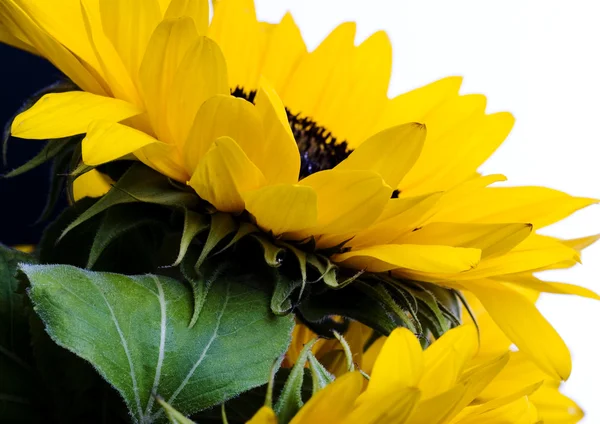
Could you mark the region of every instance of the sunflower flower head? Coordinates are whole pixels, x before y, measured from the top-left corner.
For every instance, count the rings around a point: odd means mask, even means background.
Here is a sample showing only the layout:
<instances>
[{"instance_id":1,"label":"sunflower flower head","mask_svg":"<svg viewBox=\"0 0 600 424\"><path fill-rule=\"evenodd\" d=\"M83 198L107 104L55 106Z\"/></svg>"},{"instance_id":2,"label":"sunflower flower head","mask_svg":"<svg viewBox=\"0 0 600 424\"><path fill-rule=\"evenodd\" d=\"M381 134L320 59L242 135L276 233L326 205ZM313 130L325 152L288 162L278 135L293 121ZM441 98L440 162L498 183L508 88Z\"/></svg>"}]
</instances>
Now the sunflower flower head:
<instances>
[{"instance_id":1,"label":"sunflower flower head","mask_svg":"<svg viewBox=\"0 0 600 424\"><path fill-rule=\"evenodd\" d=\"M576 285L541 281L534 272L570 267L580 261L580 251L597 238L562 240L536 232L597 201L593 198L575 197L544 187L490 186L506 179L501 175L482 176L476 171L510 133L515 119L507 112L487 114L485 96L460 94L461 77L450 77L389 99L392 48L386 33L378 32L356 46L354 23L341 24L314 50L309 52L291 15L272 25L257 20L253 0L219 0L210 21L207 0L139 0L115 3L107 0L73 0L40 2L12 0L0 2L0 40L47 58L78 86L79 90L47 94L15 118L10 131L18 138L76 140L68 146L77 166L69 168L74 197L100 197L62 229L62 237L79 226L126 204L143 203L177 226L161 233L165 240L177 239L169 260L154 267L177 266L194 291L194 316L190 325L198 318L210 284L200 289L197 282L219 272L215 263L226 254L269 281L274 314L293 314L307 326L288 350L287 365L296 364L309 337L361 331L374 336L389 335L377 354L363 350L364 338L348 339L348 350L329 351L334 342L320 342L311 354L328 365L338 379L314 395L290 422L382 422L415 423L540 422L531 394L540 388L540 380L498 396L492 382L515 356L506 352L510 343L555 384L570 377L572 359L564 342L534 305L539 291L599 298ZM477 315L494 322L506 343L501 354L478 359ZM368 384L359 372L345 372L343 357L357 345L360 358L373 366ZM92 269L109 243L105 239L93 244L86 266ZM277 422L268 404L250 422ZM469 314L475 325L461 326ZM111 232L109 242L123 235Z\"/></svg>"}]
</instances>

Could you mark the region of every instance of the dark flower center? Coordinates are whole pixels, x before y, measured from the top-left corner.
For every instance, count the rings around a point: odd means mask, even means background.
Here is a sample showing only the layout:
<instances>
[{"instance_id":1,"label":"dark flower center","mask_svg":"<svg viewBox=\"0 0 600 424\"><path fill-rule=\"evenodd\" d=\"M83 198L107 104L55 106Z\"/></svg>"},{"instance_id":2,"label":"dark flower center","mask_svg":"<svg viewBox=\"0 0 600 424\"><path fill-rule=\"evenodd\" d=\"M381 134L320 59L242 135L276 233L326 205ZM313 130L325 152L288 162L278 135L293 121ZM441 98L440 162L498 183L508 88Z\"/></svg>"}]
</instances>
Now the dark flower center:
<instances>
[{"instance_id":1,"label":"dark flower center","mask_svg":"<svg viewBox=\"0 0 600 424\"><path fill-rule=\"evenodd\" d=\"M317 124L314 120L309 117L305 117L300 114L292 114L286 106L286 112L289 123L300 153L301 161L301 165L299 178L302 179L316 172L331 169L348 157L351 152L346 141L339 141L325 128ZM256 91L245 92L240 86L231 92L233 96L245 99L253 103L256 96Z\"/></svg>"}]
</instances>

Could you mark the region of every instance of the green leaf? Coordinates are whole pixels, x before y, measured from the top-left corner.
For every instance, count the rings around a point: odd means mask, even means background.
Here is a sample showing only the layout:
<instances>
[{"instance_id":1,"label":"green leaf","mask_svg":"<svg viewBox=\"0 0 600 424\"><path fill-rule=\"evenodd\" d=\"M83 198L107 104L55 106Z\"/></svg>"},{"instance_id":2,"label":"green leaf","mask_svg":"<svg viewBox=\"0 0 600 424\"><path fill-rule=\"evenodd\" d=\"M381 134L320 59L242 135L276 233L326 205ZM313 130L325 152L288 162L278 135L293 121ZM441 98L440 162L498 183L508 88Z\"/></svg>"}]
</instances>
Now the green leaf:
<instances>
[{"instance_id":1,"label":"green leaf","mask_svg":"<svg viewBox=\"0 0 600 424\"><path fill-rule=\"evenodd\" d=\"M24 306L22 294L17 293L18 281L16 277L17 265L21 262L35 262L34 258L24 253L6 247L0 243L0 422L36 422L37 414L36 410L33 406L37 384L33 368L30 347L28 321Z\"/></svg>"},{"instance_id":2,"label":"green leaf","mask_svg":"<svg viewBox=\"0 0 600 424\"><path fill-rule=\"evenodd\" d=\"M21 268L29 279L32 287L29 293L36 311L45 323L47 332L55 342L92 363L101 375L115 387L125 400L136 423L148 423L165 420L164 413L155 402L154 395L162 396L172 406L186 415L222 402L242 392L266 383L274 360L286 350L293 325L292 317L275 317L269 310L270 294L258 282L261 276L242 274L232 263L211 287L196 326L189 330L188 324L192 311L192 296L184 284L169 278L149 275L133 277L115 274L93 272L62 265L26 265Z\"/></svg>"},{"instance_id":3,"label":"green leaf","mask_svg":"<svg viewBox=\"0 0 600 424\"><path fill-rule=\"evenodd\" d=\"M130 167L106 195L102 197L92 206L74 220L63 232L60 237L64 237L69 231L100 213L113 206L126 203L141 202L181 208L192 207L199 203L199 197L191 192L176 189L165 176L140 163L136 163Z\"/></svg>"},{"instance_id":4,"label":"green leaf","mask_svg":"<svg viewBox=\"0 0 600 424\"><path fill-rule=\"evenodd\" d=\"M308 359L309 353L318 340L316 338L306 344L300 353L292 369L274 409L279 419L279 424L286 424L290 421L303 405L302 390L304 379L304 368Z\"/></svg>"}]
</instances>

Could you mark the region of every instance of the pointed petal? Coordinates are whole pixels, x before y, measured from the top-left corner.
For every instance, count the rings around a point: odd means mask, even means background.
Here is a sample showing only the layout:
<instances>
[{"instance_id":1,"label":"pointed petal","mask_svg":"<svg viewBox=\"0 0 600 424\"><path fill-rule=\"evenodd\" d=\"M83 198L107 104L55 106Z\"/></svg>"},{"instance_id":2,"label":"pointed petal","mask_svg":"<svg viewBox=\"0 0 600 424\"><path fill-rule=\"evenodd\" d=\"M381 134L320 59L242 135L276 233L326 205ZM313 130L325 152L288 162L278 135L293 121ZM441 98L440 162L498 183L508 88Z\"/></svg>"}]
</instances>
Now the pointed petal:
<instances>
[{"instance_id":1,"label":"pointed petal","mask_svg":"<svg viewBox=\"0 0 600 424\"><path fill-rule=\"evenodd\" d=\"M466 367L477 351L478 345L478 338L477 331L473 325L463 325L448 331L423 352L423 365L424 373L420 381L418 386L423 395L423 399L428 399L444 392L450 389L456 384Z\"/></svg>"},{"instance_id":2,"label":"pointed petal","mask_svg":"<svg viewBox=\"0 0 600 424\"><path fill-rule=\"evenodd\" d=\"M584 413L577 403L568 397L560 393L558 389L554 387L544 385L535 392L530 397L531 402L535 405L538 411L540 418L544 422L549 424L553 423L576 424L584 417Z\"/></svg>"},{"instance_id":3,"label":"pointed petal","mask_svg":"<svg viewBox=\"0 0 600 424\"><path fill-rule=\"evenodd\" d=\"M106 95L106 91L90 72L85 67L79 59L74 56L71 52L44 31L13 1L2 1L0 4L0 20L10 33L15 34L26 34L28 40L31 44L42 56L46 58L79 86L85 90L95 94Z\"/></svg>"},{"instance_id":4,"label":"pointed petal","mask_svg":"<svg viewBox=\"0 0 600 424\"><path fill-rule=\"evenodd\" d=\"M559 191L543 187L492 187L473 192L463 191L454 193L450 192L442 199L440 211L436 216L437 221L483 223L512 222L527 222L534 224L534 229L538 229L558 221L585 207L598 202L596 199L578 197L574 197Z\"/></svg>"},{"instance_id":5,"label":"pointed petal","mask_svg":"<svg viewBox=\"0 0 600 424\"><path fill-rule=\"evenodd\" d=\"M90 197L94 198L102 196L108 192L114 183L110 177L101 173L94 169L93 169L78 177L73 183L73 196L76 201L85 197Z\"/></svg>"},{"instance_id":6,"label":"pointed petal","mask_svg":"<svg viewBox=\"0 0 600 424\"><path fill-rule=\"evenodd\" d=\"M187 170L193 169L215 140L220 137L227 136L235 140L252 162L254 162L257 150L263 137L263 129L255 106L243 99L227 95L217 95L204 102L198 111L184 147L184 154Z\"/></svg>"},{"instance_id":7,"label":"pointed petal","mask_svg":"<svg viewBox=\"0 0 600 424\"><path fill-rule=\"evenodd\" d=\"M541 292L568 295L575 295L592 299L600 300L600 296L587 288L571 284L559 282L550 282L541 280L532 274L527 273L525 274L518 274L502 277L498 277L500 281L506 282Z\"/></svg>"},{"instance_id":8,"label":"pointed petal","mask_svg":"<svg viewBox=\"0 0 600 424\"><path fill-rule=\"evenodd\" d=\"M105 34L112 43L132 77L136 80L142 59L151 36L161 19L160 7L157 0L131 0L125 1L99 0L99 4L103 30Z\"/></svg>"},{"instance_id":9,"label":"pointed petal","mask_svg":"<svg viewBox=\"0 0 600 424\"><path fill-rule=\"evenodd\" d=\"M423 352L420 344L416 337L412 332L405 328L400 328L393 331L385 342L374 364L367 390L363 396L370 398L373 396L382 396L383 393L390 392L408 387L417 387L423 373Z\"/></svg>"},{"instance_id":10,"label":"pointed petal","mask_svg":"<svg viewBox=\"0 0 600 424\"><path fill-rule=\"evenodd\" d=\"M581 251L586 248L590 246L596 242L600 239L600 234L595 235L574 239L562 240L563 243L568 246L579 251Z\"/></svg>"},{"instance_id":11,"label":"pointed petal","mask_svg":"<svg viewBox=\"0 0 600 424\"><path fill-rule=\"evenodd\" d=\"M248 211L254 216L258 225L265 231L272 231L275 235L302 230L316 226L317 220L317 193L310 187L295 185L282 185L266 186L260 189L247 192L242 194Z\"/></svg>"},{"instance_id":12,"label":"pointed petal","mask_svg":"<svg viewBox=\"0 0 600 424\"><path fill-rule=\"evenodd\" d=\"M418 158L425 142L426 132L425 126L415 123L411 123L391 128L378 133L368 139L352 152L349 157L338 165L335 169L340 170L370 170L378 173L390 187L396 188L401 180L410 170Z\"/></svg>"},{"instance_id":13,"label":"pointed petal","mask_svg":"<svg viewBox=\"0 0 600 424\"><path fill-rule=\"evenodd\" d=\"M186 16L191 17L194 21L198 35L204 35L207 33L209 17L209 9L207 0L171 0L164 15L164 19L174 19Z\"/></svg>"},{"instance_id":14,"label":"pointed petal","mask_svg":"<svg viewBox=\"0 0 600 424\"><path fill-rule=\"evenodd\" d=\"M90 123L97 120L103 120L113 122L118 122L144 112L137 107L124 101L80 91L75 92L53 93L45 95L33 106L15 118L11 127L11 134L16 137L30 139L49 139L66 137L85 133Z\"/></svg>"},{"instance_id":15,"label":"pointed petal","mask_svg":"<svg viewBox=\"0 0 600 424\"><path fill-rule=\"evenodd\" d=\"M530 356L540 368L550 375L565 380L569 377L571 370L571 360L569 351L564 342L558 334L540 313L532 302L527 299L522 295L502 284L491 280L471 281L468 286L469 290L474 293L498 325L520 350Z\"/></svg>"},{"instance_id":16,"label":"pointed petal","mask_svg":"<svg viewBox=\"0 0 600 424\"><path fill-rule=\"evenodd\" d=\"M190 47L199 38L193 20L187 17L172 21L164 21L159 24L150 39L139 72L140 84L151 123L158 138L162 141L171 143L172 139L167 112L169 94L175 79L176 72L182 60Z\"/></svg>"},{"instance_id":17,"label":"pointed petal","mask_svg":"<svg viewBox=\"0 0 600 424\"><path fill-rule=\"evenodd\" d=\"M339 171L334 169L318 172L300 181L299 185L312 187L318 195L318 221L317 228L311 230L312 234L337 234L357 231L367 227L377 219L391 195L391 189L386 185L378 174L370 171Z\"/></svg>"},{"instance_id":18,"label":"pointed petal","mask_svg":"<svg viewBox=\"0 0 600 424\"><path fill-rule=\"evenodd\" d=\"M260 57L262 43L259 24L257 19L253 0L221 0L216 3L213 17L208 32L208 36L217 42L223 51L226 59L229 76L229 84L231 88L240 87L248 91L256 89L258 84Z\"/></svg>"},{"instance_id":19,"label":"pointed petal","mask_svg":"<svg viewBox=\"0 0 600 424\"><path fill-rule=\"evenodd\" d=\"M323 422L334 423L346 422L345 419L351 412L355 401L362 389L363 383L363 376L358 372L352 372L343 375L332 383L312 396L308 402L304 405L291 421L290 424L299 424Z\"/></svg>"},{"instance_id":20,"label":"pointed petal","mask_svg":"<svg viewBox=\"0 0 600 424\"><path fill-rule=\"evenodd\" d=\"M253 156L255 162L270 183L285 183L292 184L297 182L300 170L300 156L296 142L290 128L285 108L274 89L263 79L255 100L256 108L263 122L264 133L264 141L256 143L254 147L257 151ZM273 153L276 152L277 160L273 160Z\"/></svg>"},{"instance_id":21,"label":"pointed petal","mask_svg":"<svg viewBox=\"0 0 600 424\"><path fill-rule=\"evenodd\" d=\"M270 82L278 93L283 93L291 74L301 59L306 53L306 47L300 31L293 19L291 13L286 13L279 24L276 25L269 38L262 66L262 73L266 79Z\"/></svg>"},{"instance_id":22,"label":"pointed petal","mask_svg":"<svg viewBox=\"0 0 600 424\"><path fill-rule=\"evenodd\" d=\"M41 55L31 44L24 35L11 33L8 28L7 29L0 20L0 42L28 52L35 55Z\"/></svg>"},{"instance_id":23,"label":"pointed petal","mask_svg":"<svg viewBox=\"0 0 600 424\"><path fill-rule=\"evenodd\" d=\"M244 210L244 201L240 193L249 190L254 190L264 184L264 178L259 169L255 166L236 142L231 137L219 137L200 161L189 183L201 197L209 202L219 210L225 212L234 212L238 213Z\"/></svg>"},{"instance_id":24,"label":"pointed petal","mask_svg":"<svg viewBox=\"0 0 600 424\"><path fill-rule=\"evenodd\" d=\"M344 424L368 424L387 423L402 424L413 421L408 421L412 414L420 399L420 393L418 389L410 387L406 387L393 390L378 398L371 398L360 403L352 412L349 417L344 420Z\"/></svg>"},{"instance_id":25,"label":"pointed petal","mask_svg":"<svg viewBox=\"0 0 600 424\"><path fill-rule=\"evenodd\" d=\"M318 114L322 103L333 96L326 92L340 87L332 82L332 75L337 72L346 71L343 63L350 63L350 58L354 48L354 40L356 28L355 23L344 23L337 27L314 51L302 58L292 75L282 95L284 103L294 113L300 113L305 116L310 116L322 125L335 132L334 128Z\"/></svg>"},{"instance_id":26,"label":"pointed petal","mask_svg":"<svg viewBox=\"0 0 600 424\"><path fill-rule=\"evenodd\" d=\"M87 131L87 134L82 143L82 158L84 163L91 166L95 166L118 159L143 147L155 143L160 143L159 141L145 133L124 125L112 122L102 121L96 121L91 123Z\"/></svg>"},{"instance_id":27,"label":"pointed petal","mask_svg":"<svg viewBox=\"0 0 600 424\"><path fill-rule=\"evenodd\" d=\"M215 95L221 94L225 95L229 94L227 70L224 57L218 45L207 37L200 37L192 44L183 58L175 74L174 80L168 96L168 120L174 144L183 147L201 105L208 99Z\"/></svg>"},{"instance_id":28,"label":"pointed petal","mask_svg":"<svg viewBox=\"0 0 600 424\"><path fill-rule=\"evenodd\" d=\"M390 100L381 117L377 126L379 130L400 124L411 122L419 122L431 111L449 98L456 96L462 83L462 77L447 77L411 91L400 95Z\"/></svg>"},{"instance_id":29,"label":"pointed petal","mask_svg":"<svg viewBox=\"0 0 600 424\"><path fill-rule=\"evenodd\" d=\"M505 254L524 240L531 234L532 228L531 224L471 224L435 222L426 225L412 232L402 236L402 242L412 244L437 244L461 247L470 247L482 250L482 259Z\"/></svg>"},{"instance_id":30,"label":"pointed petal","mask_svg":"<svg viewBox=\"0 0 600 424\"><path fill-rule=\"evenodd\" d=\"M540 270L564 267L566 262L571 266L579 261L579 253L561 243L557 240L553 238L532 233L522 242L514 248L502 256L494 256L486 258L476 269L462 275L458 275L453 277L456 281L479 278L484 278L516 273L542 271Z\"/></svg>"},{"instance_id":31,"label":"pointed petal","mask_svg":"<svg viewBox=\"0 0 600 424\"><path fill-rule=\"evenodd\" d=\"M358 46L355 50L351 71L351 83L350 88L341 102L339 110L344 116L337 119L343 119L343 130L337 137L348 141L350 148L354 148L360 144L373 133L373 128L383 111L388 101L387 95L391 75L392 63L392 47L388 35L383 31L377 31Z\"/></svg>"},{"instance_id":32,"label":"pointed petal","mask_svg":"<svg viewBox=\"0 0 600 424\"><path fill-rule=\"evenodd\" d=\"M112 96L128 101L139 106L143 106L138 90L134 83L134 79L137 75L131 75L115 48L104 32L98 0L81 0L80 6L84 25L87 37L98 62L98 74L102 77Z\"/></svg>"},{"instance_id":33,"label":"pointed petal","mask_svg":"<svg viewBox=\"0 0 600 424\"><path fill-rule=\"evenodd\" d=\"M245 423L248 424L277 424L278 422L277 417L274 411L270 408L266 406L262 406L259 410L250 420Z\"/></svg>"},{"instance_id":34,"label":"pointed petal","mask_svg":"<svg viewBox=\"0 0 600 424\"><path fill-rule=\"evenodd\" d=\"M411 421L411 424L446 424L464 408L472 402L477 396L495 377L504 367L509 359L507 354L494 359L489 362L470 370L461 376L459 383L449 390L434 397L422 401L418 406Z\"/></svg>"},{"instance_id":35,"label":"pointed petal","mask_svg":"<svg viewBox=\"0 0 600 424\"><path fill-rule=\"evenodd\" d=\"M358 269L365 269L371 272L383 272L400 268L425 272L454 272L458 273L469 270L477 265L480 259L480 250L476 249L445 246L429 246L404 244L400 245L390 245L373 246L344 253L333 256L333 260Z\"/></svg>"},{"instance_id":36,"label":"pointed petal","mask_svg":"<svg viewBox=\"0 0 600 424\"><path fill-rule=\"evenodd\" d=\"M374 224L354 236L348 245L355 247L360 247L386 243L392 243L393 240L401 240L403 236L417 229L437 211L437 204L442 195L440 192L426 195L414 197L390 199L382 213ZM349 239L352 235L348 235L345 240Z\"/></svg>"},{"instance_id":37,"label":"pointed petal","mask_svg":"<svg viewBox=\"0 0 600 424\"><path fill-rule=\"evenodd\" d=\"M184 183L190 180L191 175L186 172L180 152L175 146L164 143L151 143L134 152L135 156L141 161L152 168L174 180Z\"/></svg>"}]
</instances>

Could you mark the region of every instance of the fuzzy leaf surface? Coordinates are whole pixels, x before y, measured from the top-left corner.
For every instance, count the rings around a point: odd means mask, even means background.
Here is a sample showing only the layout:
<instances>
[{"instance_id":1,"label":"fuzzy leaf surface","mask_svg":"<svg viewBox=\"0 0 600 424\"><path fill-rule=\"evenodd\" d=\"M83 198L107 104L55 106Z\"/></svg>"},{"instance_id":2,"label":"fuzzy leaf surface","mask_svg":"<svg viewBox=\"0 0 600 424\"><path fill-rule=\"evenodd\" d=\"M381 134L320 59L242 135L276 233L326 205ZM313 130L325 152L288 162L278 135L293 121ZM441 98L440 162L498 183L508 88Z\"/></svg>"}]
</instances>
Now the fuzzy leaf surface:
<instances>
[{"instance_id":1,"label":"fuzzy leaf surface","mask_svg":"<svg viewBox=\"0 0 600 424\"><path fill-rule=\"evenodd\" d=\"M124 399L135 423L165 422L167 418L153 395L160 396L174 408L187 415L222 402L252 388L267 383L273 361L287 349L293 324L293 317L275 317L270 310L270 290L252 276L239 272L233 264L211 287L197 322L193 328L188 328L193 306L192 294L185 284L170 278L152 275L134 276L93 272L65 265L26 265L22 267L32 286L29 294L52 340L92 363L101 375L115 387Z\"/></svg>"}]
</instances>

